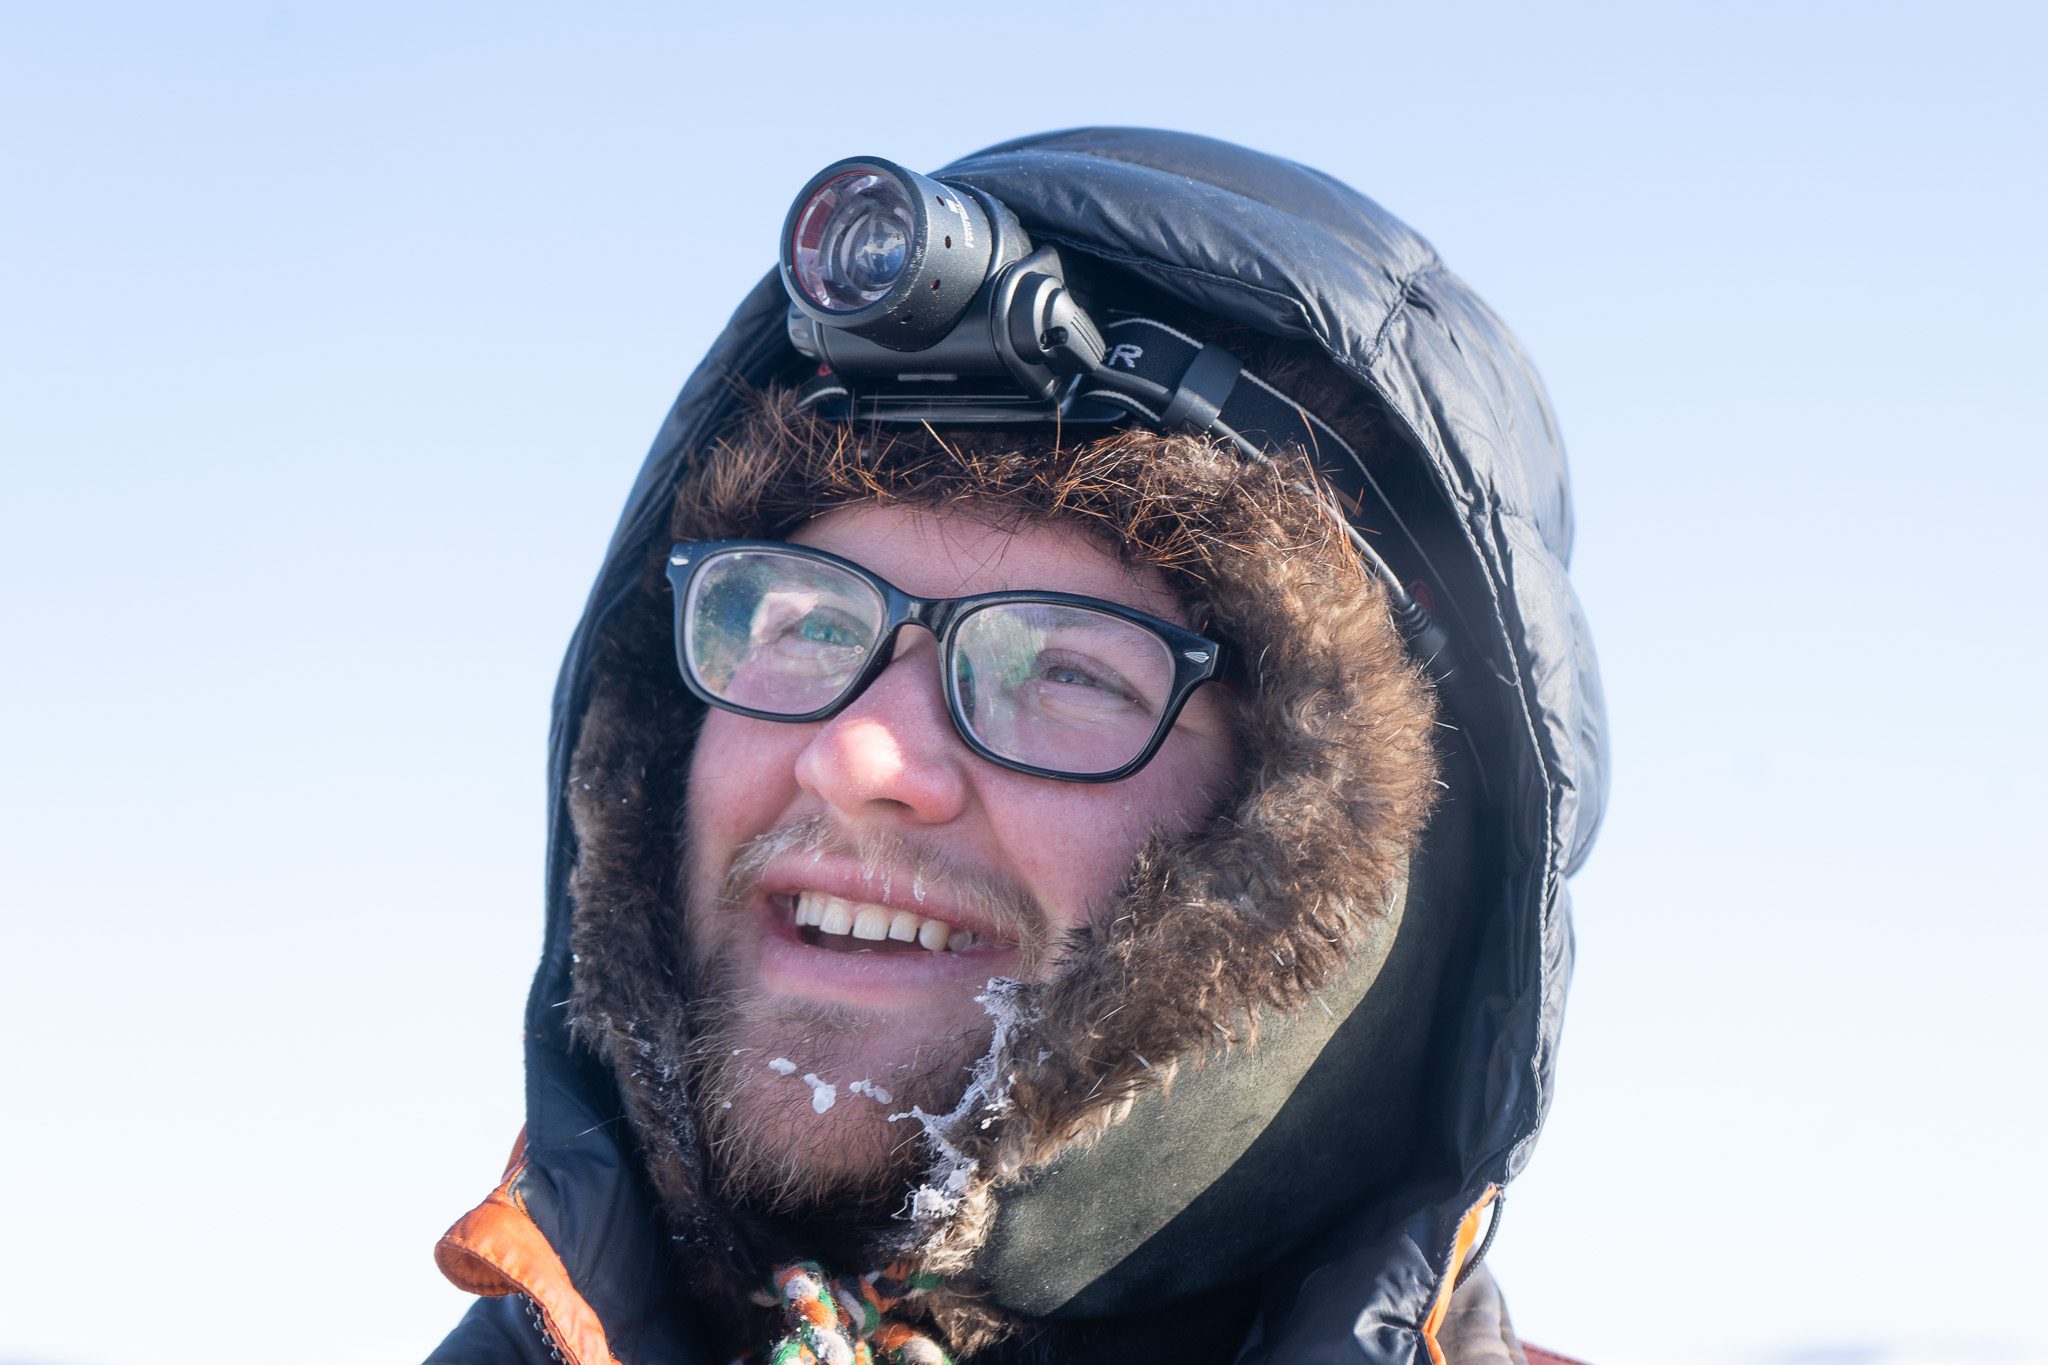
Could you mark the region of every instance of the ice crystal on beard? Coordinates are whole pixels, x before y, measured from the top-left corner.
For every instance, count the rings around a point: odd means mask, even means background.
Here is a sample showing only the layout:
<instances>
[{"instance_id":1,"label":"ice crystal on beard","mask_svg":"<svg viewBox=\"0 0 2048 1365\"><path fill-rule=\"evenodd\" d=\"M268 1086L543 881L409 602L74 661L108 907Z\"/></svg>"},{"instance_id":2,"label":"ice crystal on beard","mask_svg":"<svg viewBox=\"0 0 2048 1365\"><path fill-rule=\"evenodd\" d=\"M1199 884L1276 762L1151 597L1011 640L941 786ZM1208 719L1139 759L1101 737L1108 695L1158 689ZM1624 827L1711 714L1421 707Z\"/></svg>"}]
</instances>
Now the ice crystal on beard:
<instances>
[{"instance_id":1,"label":"ice crystal on beard","mask_svg":"<svg viewBox=\"0 0 2048 1365\"><path fill-rule=\"evenodd\" d=\"M912 1191L907 1212L914 1222L935 1222L956 1213L976 1171L976 1163L953 1139L963 1124L980 1115L978 1127L984 1130L1011 1108L1010 1089L1014 1077L1005 1067L1011 1037L1026 1021L1020 997L1026 988L1021 982L1005 978L992 979L977 1000L995 1022L990 1047L973 1068L969 1082L956 1106L944 1114L933 1115L914 1105L909 1112L889 1115L891 1122L907 1118L918 1121L935 1155L924 1183Z\"/></svg>"}]
</instances>

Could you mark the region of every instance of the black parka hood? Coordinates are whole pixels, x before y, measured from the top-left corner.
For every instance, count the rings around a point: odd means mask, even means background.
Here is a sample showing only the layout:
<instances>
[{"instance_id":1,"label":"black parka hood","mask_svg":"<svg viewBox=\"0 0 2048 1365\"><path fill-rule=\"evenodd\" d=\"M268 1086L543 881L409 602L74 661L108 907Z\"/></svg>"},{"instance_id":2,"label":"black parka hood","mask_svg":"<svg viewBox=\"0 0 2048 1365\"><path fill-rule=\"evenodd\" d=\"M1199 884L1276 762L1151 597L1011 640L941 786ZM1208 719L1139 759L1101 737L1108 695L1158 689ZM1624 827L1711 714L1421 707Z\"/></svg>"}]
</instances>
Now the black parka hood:
<instances>
[{"instance_id":1,"label":"black parka hood","mask_svg":"<svg viewBox=\"0 0 2048 1365\"><path fill-rule=\"evenodd\" d=\"M1300 1152L1342 1151L1347 1120L1328 1072L1356 1060L1362 980L1317 1022L1269 1030L1267 1050L1294 1058L1276 1096L1243 1109L1277 1137L1219 1147L1206 1169L1200 1132L1175 1136L1190 1159L1139 1219L1049 1251L1033 1227L1068 1229L1105 1187L1125 1189L1148 1161L1142 1139L1103 1141L1039 1193L1020 1187L979 1268L988 1292L1010 1313L1049 1318L1138 1314L1189 1290L1175 1271L1249 1223L1288 1229L1241 1260L1210 1255L1218 1275L1261 1274L1264 1307L1245 1361L1426 1359L1423 1325L1439 1301L1472 1211L1523 1167L1548 1104L1572 944L1565 879L1590 846L1604 796L1603 723L1593 649L1565 573L1572 531L1564 453L1540 383L1513 338L1419 238L1377 205L1319 172L1221 142L1152 130L1083 129L1019 140L964 158L936 174L984 190L1012 208L1035 240L1134 282L1183 310L1315 349L1371 396L1397 434L1374 477L1410 534L1394 568L1423 586L1451 634L1455 661L1442 686L1445 708L1478 772L1460 768L1468 799L1433 827L1408 883L1409 911L1454 897L1464 910L1456 983L1435 1010L1428 1113L1408 1171L1374 1181L1366 1203L1292 1219L1274 1208L1329 1200L1326 1188L1288 1188L1276 1168L1298 1169ZM733 418L737 393L791 378L800 362L787 341L783 289L772 275L752 291L677 400L638 478L560 675L550 739L551 806L546 945L527 1010L527 1130L515 1201L546 1236L619 1361L707 1359L670 1282L668 1237L635 1161L612 1072L570 1032L572 906L568 887L578 851L563 792L590 698L594 642L664 534L678 476ZM1221 1094L1248 1088L1225 1067L1208 1083Z\"/></svg>"}]
</instances>

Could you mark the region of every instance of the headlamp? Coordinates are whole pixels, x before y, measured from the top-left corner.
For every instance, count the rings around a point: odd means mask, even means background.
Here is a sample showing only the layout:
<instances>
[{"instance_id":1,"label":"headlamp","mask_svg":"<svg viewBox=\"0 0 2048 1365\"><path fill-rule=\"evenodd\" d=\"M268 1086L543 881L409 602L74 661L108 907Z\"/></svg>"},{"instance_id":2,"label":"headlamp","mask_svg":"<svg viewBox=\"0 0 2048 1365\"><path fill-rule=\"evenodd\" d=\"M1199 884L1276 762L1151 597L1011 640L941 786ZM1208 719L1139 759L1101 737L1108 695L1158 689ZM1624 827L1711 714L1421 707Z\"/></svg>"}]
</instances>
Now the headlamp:
<instances>
[{"instance_id":1,"label":"headlamp","mask_svg":"<svg viewBox=\"0 0 2048 1365\"><path fill-rule=\"evenodd\" d=\"M791 301L787 333L794 348L820 365L798 396L799 407L833 417L891 423L1107 426L1137 421L1161 431L1192 431L1232 442L1248 459L1264 462L1266 446L1287 443L1349 457L1357 479L1336 476L1346 496L1392 508L1367 465L1335 430L1258 376L1246 377L1238 358L1162 322L1127 311L1109 313L1100 329L1068 286L1066 270L1053 247L1034 247L1016 216L999 200L973 187L936 180L880 158L856 157L832 163L810 179L791 206L782 231L779 273ZM1339 507L1330 505L1331 516L1387 586L1397 623L1425 666L1448 668L1448 636Z\"/></svg>"},{"instance_id":2,"label":"headlamp","mask_svg":"<svg viewBox=\"0 0 2048 1365\"><path fill-rule=\"evenodd\" d=\"M813 177L791 207L783 232L782 276L795 306L817 321L903 353L925 350L951 330L982 286L996 260L997 232L989 211L978 198L881 159L859 158L838 162ZM999 211L1007 237L1021 238L1021 231L1005 211ZM1007 240L1011 260L1023 253Z\"/></svg>"},{"instance_id":3,"label":"headlamp","mask_svg":"<svg viewBox=\"0 0 2048 1365\"><path fill-rule=\"evenodd\" d=\"M877 157L836 161L812 177L795 199L783 225L780 274L790 298L789 333L793 345L871 401L902 417L904 405L959 421L1000 420L1056 404L1065 380L1100 362L1104 348L1098 331L1066 291L1064 269L1052 248L1035 249L1014 215L997 200L970 187L946 184Z\"/></svg>"}]
</instances>

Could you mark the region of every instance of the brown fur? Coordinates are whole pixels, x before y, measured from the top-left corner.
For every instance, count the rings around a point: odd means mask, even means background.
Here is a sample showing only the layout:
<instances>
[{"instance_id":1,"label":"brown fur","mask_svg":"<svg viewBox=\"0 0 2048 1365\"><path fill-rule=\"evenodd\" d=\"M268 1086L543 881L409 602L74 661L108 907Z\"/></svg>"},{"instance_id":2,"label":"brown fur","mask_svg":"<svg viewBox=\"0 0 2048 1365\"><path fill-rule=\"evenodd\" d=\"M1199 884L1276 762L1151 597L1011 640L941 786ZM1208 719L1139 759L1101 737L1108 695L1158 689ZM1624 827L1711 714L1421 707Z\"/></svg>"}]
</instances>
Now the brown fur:
<instances>
[{"instance_id":1,"label":"brown fur","mask_svg":"<svg viewBox=\"0 0 2048 1365\"><path fill-rule=\"evenodd\" d=\"M1419 837L1434 795L1433 698L1393 628L1382 591L1306 483L1319 482L1305 455L1257 465L1199 439L1128 430L1072 446L1004 433L884 433L815 421L770 398L711 452L677 490L673 537L777 536L829 506L876 501L932 509L971 505L976 515L1025 523L1054 519L1089 530L1128 562L1156 568L1182 596L1192 620L1239 651L1233 691L1243 774L1208 826L1185 838L1155 837L1141 853L1111 914L1082 931L1086 947L1057 980L1015 992L979 1089L953 1120L928 1123L934 1148L964 1180L929 1216L894 1226L896 1244L949 1281L926 1308L956 1350L972 1353L1011 1327L973 1295L973 1265L1005 1185L1115 1122L1135 1094L1223 1047L1247 1043L1257 1008L1302 1009L1373 926ZM616 1070L647 1164L700 1290L719 1277L736 1304L758 1279L746 1237L705 1186L703 1153L680 1063L690 1042L679 885L684 776L699 714L674 673L666 585L655 557L635 595L607 623L571 776L571 807L581 855L574 877L575 1028Z\"/></svg>"}]
</instances>

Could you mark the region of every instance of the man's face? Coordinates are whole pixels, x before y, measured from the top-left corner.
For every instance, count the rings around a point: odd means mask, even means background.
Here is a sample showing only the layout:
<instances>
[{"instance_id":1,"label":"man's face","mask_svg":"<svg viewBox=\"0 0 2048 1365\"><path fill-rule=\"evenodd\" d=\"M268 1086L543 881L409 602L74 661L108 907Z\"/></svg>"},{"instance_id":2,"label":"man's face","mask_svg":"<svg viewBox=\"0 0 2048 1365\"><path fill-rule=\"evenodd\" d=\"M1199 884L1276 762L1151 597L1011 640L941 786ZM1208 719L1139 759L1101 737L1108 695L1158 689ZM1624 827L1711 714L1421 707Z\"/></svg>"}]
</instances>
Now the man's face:
<instances>
[{"instance_id":1,"label":"man's face","mask_svg":"<svg viewBox=\"0 0 2048 1365\"><path fill-rule=\"evenodd\" d=\"M917 1156L919 1129L888 1114L950 1108L990 1038L990 1020L976 998L994 976L1045 981L1058 973L1063 935L1105 908L1153 831L1184 832L1212 814L1230 781L1236 755L1225 705L1214 687L1196 691L1151 763L1127 779L1102 785L1061 781L1008 771L971 753L950 724L932 635L906 626L891 662L848 709L825 722L787 725L711 710L694 751L688 796L688 945L702 985L700 1100L727 1176L760 1201L806 1204L858 1194L876 1196ZM1006 589L1054 590L1094 596L1190 625L1162 579L1124 565L1079 532L1045 524L1004 532L967 513L862 507L831 511L790 538L854 560L914 595L945 598Z\"/></svg>"}]
</instances>

